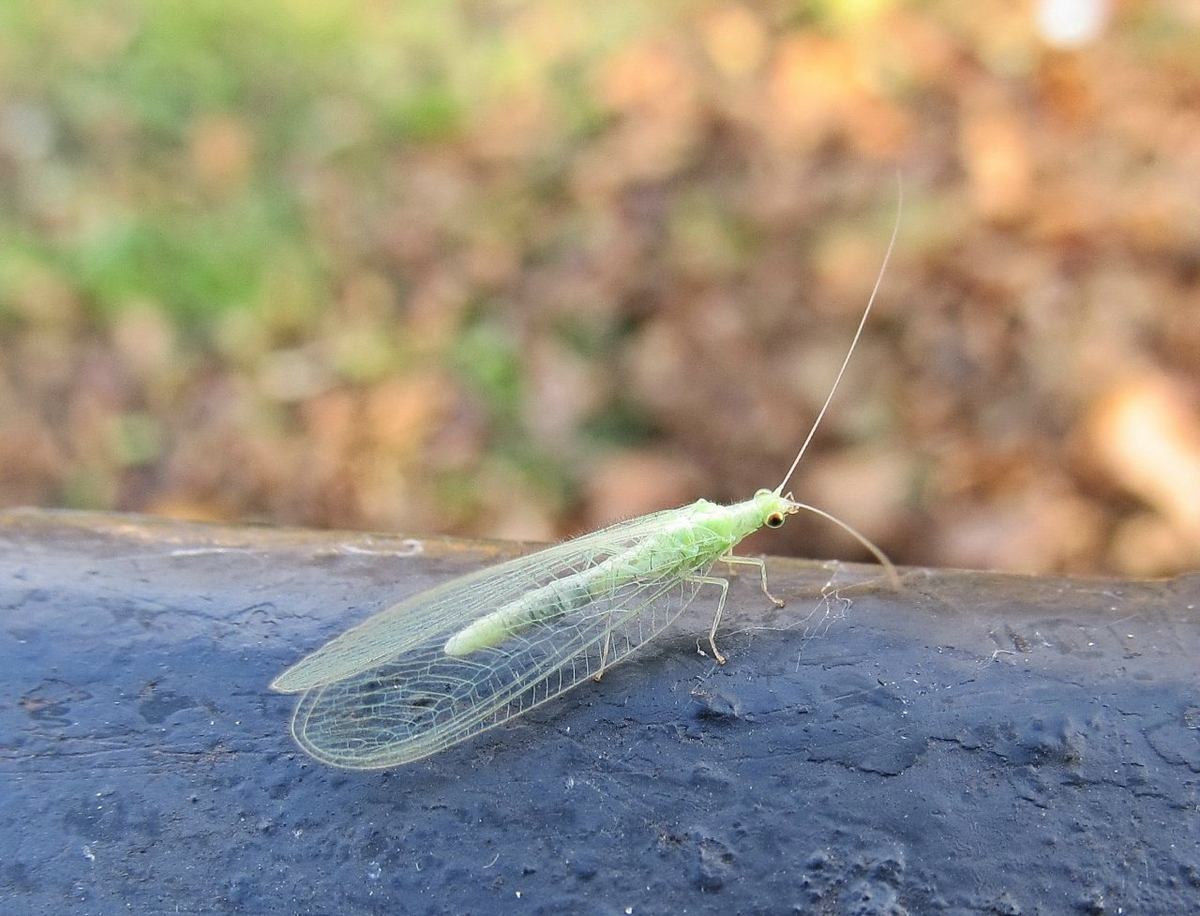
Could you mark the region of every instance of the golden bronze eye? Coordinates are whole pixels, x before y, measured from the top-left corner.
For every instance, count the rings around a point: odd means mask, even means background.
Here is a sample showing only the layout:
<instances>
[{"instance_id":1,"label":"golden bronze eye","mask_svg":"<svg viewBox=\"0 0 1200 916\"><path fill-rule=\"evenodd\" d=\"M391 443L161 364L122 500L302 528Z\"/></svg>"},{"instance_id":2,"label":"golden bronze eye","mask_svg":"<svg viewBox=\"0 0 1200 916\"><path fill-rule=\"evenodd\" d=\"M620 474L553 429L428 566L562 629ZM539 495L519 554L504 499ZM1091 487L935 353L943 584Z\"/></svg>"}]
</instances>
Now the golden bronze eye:
<instances>
[{"instance_id":1,"label":"golden bronze eye","mask_svg":"<svg viewBox=\"0 0 1200 916\"><path fill-rule=\"evenodd\" d=\"M783 513L776 511L767 516L765 523L769 528L780 528L784 523L785 518Z\"/></svg>"}]
</instances>

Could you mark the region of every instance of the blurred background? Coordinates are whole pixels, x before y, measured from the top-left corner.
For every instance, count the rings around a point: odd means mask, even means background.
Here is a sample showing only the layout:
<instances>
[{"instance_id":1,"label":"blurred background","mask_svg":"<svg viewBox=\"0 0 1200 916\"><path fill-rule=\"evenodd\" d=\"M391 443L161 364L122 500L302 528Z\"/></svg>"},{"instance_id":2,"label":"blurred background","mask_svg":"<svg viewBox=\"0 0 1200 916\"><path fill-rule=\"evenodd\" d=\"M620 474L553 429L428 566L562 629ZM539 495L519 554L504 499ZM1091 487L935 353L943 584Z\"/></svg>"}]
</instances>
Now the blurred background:
<instances>
[{"instance_id":1,"label":"blurred background","mask_svg":"<svg viewBox=\"0 0 1200 916\"><path fill-rule=\"evenodd\" d=\"M789 489L863 530L898 562L1048 572L1162 575L1200 566L1200 4L1193 0L805 0L756 2L493 0L458 2L18 0L0 5L0 504L115 509L203 519L547 540L701 496L728 502L778 484L827 392L882 262L897 210L897 172L905 188L899 238L867 331L830 413ZM747 549L856 560L863 551L826 522L801 517Z\"/></svg>"}]
</instances>

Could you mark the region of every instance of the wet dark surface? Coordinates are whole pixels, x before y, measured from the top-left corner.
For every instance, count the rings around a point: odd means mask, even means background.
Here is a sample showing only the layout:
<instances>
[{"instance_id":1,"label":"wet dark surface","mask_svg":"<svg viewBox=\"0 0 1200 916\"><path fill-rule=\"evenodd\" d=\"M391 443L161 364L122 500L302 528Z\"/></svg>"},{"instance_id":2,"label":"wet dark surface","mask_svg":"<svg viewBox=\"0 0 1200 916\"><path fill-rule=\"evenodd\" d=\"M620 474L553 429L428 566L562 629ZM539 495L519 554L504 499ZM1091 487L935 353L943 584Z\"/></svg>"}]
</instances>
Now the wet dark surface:
<instances>
[{"instance_id":1,"label":"wet dark surface","mask_svg":"<svg viewBox=\"0 0 1200 916\"><path fill-rule=\"evenodd\" d=\"M186 525L130 517L8 512L0 521L0 913L401 913L1094 914L1195 912L1200 901L1200 575L1153 583L1087 582L909 570L902 593L874 587L822 592L876 575L878 570L780 560L769 563L773 589L790 603L775 613L748 576L734 583L720 644L731 660L721 669L695 652L707 605L697 609L638 657L521 720L422 763L391 772L345 773L314 763L295 748L286 730L293 700L265 688L275 674L332 635L411 592L496 559L503 550L451 542Z\"/></svg>"}]
</instances>

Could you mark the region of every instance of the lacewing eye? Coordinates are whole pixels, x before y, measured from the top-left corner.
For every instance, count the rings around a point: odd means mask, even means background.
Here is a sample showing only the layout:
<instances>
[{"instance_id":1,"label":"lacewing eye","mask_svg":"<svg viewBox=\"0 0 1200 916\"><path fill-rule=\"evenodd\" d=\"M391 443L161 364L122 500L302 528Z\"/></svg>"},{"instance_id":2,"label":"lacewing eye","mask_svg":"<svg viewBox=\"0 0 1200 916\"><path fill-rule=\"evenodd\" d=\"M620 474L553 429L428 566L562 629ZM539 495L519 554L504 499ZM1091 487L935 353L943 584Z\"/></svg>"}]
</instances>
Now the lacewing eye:
<instances>
[{"instance_id":1,"label":"lacewing eye","mask_svg":"<svg viewBox=\"0 0 1200 916\"><path fill-rule=\"evenodd\" d=\"M772 512L766 519L765 523L770 528L780 528L784 523L785 518L783 514L779 512Z\"/></svg>"}]
</instances>

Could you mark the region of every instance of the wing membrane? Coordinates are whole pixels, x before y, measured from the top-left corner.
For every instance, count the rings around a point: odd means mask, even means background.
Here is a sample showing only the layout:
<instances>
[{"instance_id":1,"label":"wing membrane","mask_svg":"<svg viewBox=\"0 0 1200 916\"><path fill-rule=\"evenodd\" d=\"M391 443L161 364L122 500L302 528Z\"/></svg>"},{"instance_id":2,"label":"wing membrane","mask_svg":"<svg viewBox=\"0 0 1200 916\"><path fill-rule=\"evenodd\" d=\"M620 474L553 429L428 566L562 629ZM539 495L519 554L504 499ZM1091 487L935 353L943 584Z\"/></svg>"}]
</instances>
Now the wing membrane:
<instances>
[{"instance_id":1,"label":"wing membrane","mask_svg":"<svg viewBox=\"0 0 1200 916\"><path fill-rule=\"evenodd\" d=\"M315 758L342 767L362 769L388 767L420 759L521 714L619 661L665 628L694 598L700 585L687 574L704 575L723 546L705 528L687 525L691 506L644 516L460 578L400 602L339 636L282 674L272 686L287 692L301 692L291 727L298 743ZM646 572L647 563L629 567L629 576L574 607L557 607L551 615L496 644L457 657L445 654L446 640L476 620L564 576L582 574L613 557L625 560L653 558L659 572ZM642 548L673 524L694 538L713 537L713 542L694 555L708 558L692 569L680 569L678 554L662 550L661 539L649 555Z\"/></svg>"},{"instance_id":2,"label":"wing membrane","mask_svg":"<svg viewBox=\"0 0 1200 916\"><path fill-rule=\"evenodd\" d=\"M667 626L693 599L699 586L692 580L663 576L656 579L631 581L550 625L535 627L496 646L456 658L443 653L444 638L432 639L347 678L308 690L300 699L291 725L297 742L316 759L353 770L391 767L423 758L521 714L562 693L629 654Z\"/></svg>"},{"instance_id":3,"label":"wing membrane","mask_svg":"<svg viewBox=\"0 0 1200 916\"><path fill-rule=\"evenodd\" d=\"M373 668L399 653L414 651L440 637L442 641L480 617L559 576L579 572L604 559L629 549L650 533L660 529L667 518L678 518L688 507L639 517L459 578L413 596L378 613L334 639L281 674L270 686L283 693L299 692L340 681Z\"/></svg>"}]
</instances>

